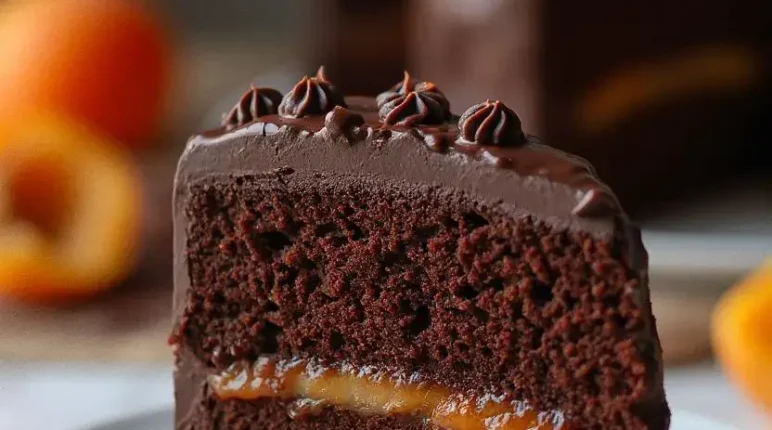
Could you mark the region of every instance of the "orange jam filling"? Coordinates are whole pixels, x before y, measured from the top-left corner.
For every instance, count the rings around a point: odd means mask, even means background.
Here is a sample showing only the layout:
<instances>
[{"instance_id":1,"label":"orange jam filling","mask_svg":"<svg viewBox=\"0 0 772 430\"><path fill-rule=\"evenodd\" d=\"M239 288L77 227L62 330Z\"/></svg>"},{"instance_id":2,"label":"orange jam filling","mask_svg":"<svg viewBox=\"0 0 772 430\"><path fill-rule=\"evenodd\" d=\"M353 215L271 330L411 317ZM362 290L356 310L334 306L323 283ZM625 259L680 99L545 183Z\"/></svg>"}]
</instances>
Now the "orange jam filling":
<instances>
[{"instance_id":1,"label":"orange jam filling","mask_svg":"<svg viewBox=\"0 0 772 430\"><path fill-rule=\"evenodd\" d=\"M562 412L540 412L533 409L525 402L510 401L491 395L480 396L455 393L441 386L419 381L418 377L384 373L371 368L356 368L347 364L337 368L323 367L307 361L297 360L288 361L262 357L251 365L238 363L221 373L209 377L209 384L218 398L252 400L269 397L296 399L296 409L290 412L290 416L299 414L298 409L307 409L327 405L333 406L363 414L377 415L406 414L420 417L439 427L454 430L549 430L565 428Z\"/></svg>"}]
</instances>

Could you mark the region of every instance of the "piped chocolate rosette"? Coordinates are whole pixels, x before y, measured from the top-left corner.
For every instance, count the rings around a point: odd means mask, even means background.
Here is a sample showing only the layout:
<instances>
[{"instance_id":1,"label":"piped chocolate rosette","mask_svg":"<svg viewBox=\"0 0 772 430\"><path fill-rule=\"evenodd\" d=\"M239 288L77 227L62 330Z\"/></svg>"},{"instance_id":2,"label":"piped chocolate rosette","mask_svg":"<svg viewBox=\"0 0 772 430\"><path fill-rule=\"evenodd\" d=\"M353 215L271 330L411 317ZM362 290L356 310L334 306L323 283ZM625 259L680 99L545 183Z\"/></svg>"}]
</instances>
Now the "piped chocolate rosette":
<instances>
[{"instance_id":1,"label":"piped chocolate rosette","mask_svg":"<svg viewBox=\"0 0 772 430\"><path fill-rule=\"evenodd\" d=\"M422 124L442 124L451 118L449 102L442 92L432 82L416 82L406 71L403 80L395 85L389 90L378 95L376 99L380 119L385 124L401 126L412 126Z\"/></svg>"},{"instance_id":2,"label":"piped chocolate rosette","mask_svg":"<svg viewBox=\"0 0 772 430\"><path fill-rule=\"evenodd\" d=\"M516 113L501 102L487 100L471 107L460 117L458 124L459 130L459 143L476 143L482 145L505 146L520 146L526 144L526 137L522 130L521 122Z\"/></svg>"},{"instance_id":3,"label":"piped chocolate rosette","mask_svg":"<svg viewBox=\"0 0 772 430\"><path fill-rule=\"evenodd\" d=\"M299 118L305 117L311 115L322 115L330 111L337 106L347 107L344 98L327 78L324 71L323 65L314 77L303 77L294 87L291 91L286 94L282 100L278 110L279 114L286 117Z\"/></svg>"},{"instance_id":4,"label":"piped chocolate rosette","mask_svg":"<svg viewBox=\"0 0 772 430\"><path fill-rule=\"evenodd\" d=\"M282 100L282 96L280 92L272 88L258 87L252 85L248 91L244 94L228 114L223 117L222 125L227 129L237 128L253 121L263 116L275 114L278 112L278 107Z\"/></svg>"}]
</instances>

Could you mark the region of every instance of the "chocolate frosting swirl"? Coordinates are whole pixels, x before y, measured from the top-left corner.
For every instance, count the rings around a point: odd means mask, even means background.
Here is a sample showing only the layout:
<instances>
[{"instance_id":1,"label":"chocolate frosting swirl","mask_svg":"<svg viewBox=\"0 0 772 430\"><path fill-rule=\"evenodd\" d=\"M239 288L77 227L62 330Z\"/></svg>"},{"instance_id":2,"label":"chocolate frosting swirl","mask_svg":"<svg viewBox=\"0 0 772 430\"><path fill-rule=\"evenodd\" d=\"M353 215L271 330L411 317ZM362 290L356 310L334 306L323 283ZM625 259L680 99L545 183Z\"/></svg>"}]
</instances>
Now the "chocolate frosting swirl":
<instances>
[{"instance_id":1,"label":"chocolate frosting swirl","mask_svg":"<svg viewBox=\"0 0 772 430\"><path fill-rule=\"evenodd\" d=\"M304 77L297 83L293 89L284 96L278 109L280 115L290 117L299 118L311 115L323 115L330 111L336 106L346 106L343 96L337 91L335 87L326 77L323 66L319 68L316 77Z\"/></svg>"},{"instance_id":2,"label":"chocolate frosting swirl","mask_svg":"<svg viewBox=\"0 0 772 430\"><path fill-rule=\"evenodd\" d=\"M249 90L243 95L239 101L228 114L223 117L222 125L227 129L239 127L253 121L259 117L278 113L278 107L282 100L282 96L280 92L271 88L256 87L252 84Z\"/></svg>"},{"instance_id":3,"label":"chocolate frosting swirl","mask_svg":"<svg viewBox=\"0 0 772 430\"><path fill-rule=\"evenodd\" d=\"M405 94L409 92L414 91L417 81L413 78L410 75L407 71L404 71L403 80L399 82L390 88L387 92L395 92L401 94Z\"/></svg>"},{"instance_id":4,"label":"chocolate frosting swirl","mask_svg":"<svg viewBox=\"0 0 772 430\"><path fill-rule=\"evenodd\" d=\"M450 117L449 103L447 99L432 82L416 82L406 71L403 80L389 90L378 95L376 101L379 112L379 116L383 123L391 125L410 126L421 124L440 124L446 122Z\"/></svg>"},{"instance_id":5,"label":"chocolate frosting swirl","mask_svg":"<svg viewBox=\"0 0 772 430\"><path fill-rule=\"evenodd\" d=\"M376 98L377 105L379 106L388 101L396 95L405 95L413 91L434 92L443 95L441 93L434 83L425 81L419 82L414 79L406 70L404 74L403 80L393 86L388 90L379 94Z\"/></svg>"},{"instance_id":6,"label":"chocolate frosting swirl","mask_svg":"<svg viewBox=\"0 0 772 430\"><path fill-rule=\"evenodd\" d=\"M383 123L391 125L406 126L412 126L422 124L441 124L450 118L450 113L447 108L448 102L441 94L431 92L413 91L404 95L396 94L383 104L379 106L379 116Z\"/></svg>"},{"instance_id":7,"label":"chocolate frosting swirl","mask_svg":"<svg viewBox=\"0 0 772 430\"><path fill-rule=\"evenodd\" d=\"M412 78L409 73L405 70L403 80L393 86L388 90L379 94L376 98L376 103L379 108L385 104L400 96L405 96L411 92L426 92L435 93L439 96L435 98L442 103L444 108L449 112L449 103L446 97L442 94L434 83L425 81L419 82Z\"/></svg>"},{"instance_id":8,"label":"chocolate frosting swirl","mask_svg":"<svg viewBox=\"0 0 772 430\"><path fill-rule=\"evenodd\" d=\"M515 112L499 101L487 101L470 107L460 118L458 124L461 143L474 143L482 145L503 146L520 146L526 143L526 138L521 127L521 121Z\"/></svg>"}]
</instances>

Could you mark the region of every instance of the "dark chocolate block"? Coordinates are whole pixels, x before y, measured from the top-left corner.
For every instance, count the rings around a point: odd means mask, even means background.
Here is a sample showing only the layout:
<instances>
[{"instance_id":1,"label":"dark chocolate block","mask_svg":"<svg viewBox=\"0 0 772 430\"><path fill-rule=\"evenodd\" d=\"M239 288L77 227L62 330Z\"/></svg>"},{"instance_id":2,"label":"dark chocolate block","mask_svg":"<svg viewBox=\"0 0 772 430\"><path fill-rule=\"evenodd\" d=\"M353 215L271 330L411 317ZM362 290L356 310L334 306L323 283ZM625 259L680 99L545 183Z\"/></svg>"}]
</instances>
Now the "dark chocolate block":
<instances>
[{"instance_id":1,"label":"dark chocolate block","mask_svg":"<svg viewBox=\"0 0 772 430\"><path fill-rule=\"evenodd\" d=\"M176 352L177 425L179 429L264 428L428 428L429 422L408 416L364 416L329 405L312 418L292 419L288 406L293 399L221 400L207 386L206 377L238 362L252 362L266 356L373 367L420 377L454 392L480 396L488 394L526 402L538 411L558 411L565 416L565 428L666 430L670 417L662 385L661 353L649 301L646 254L636 228L630 224L614 196L584 160L546 146L521 131L518 117L500 102L485 102L472 107L459 119L434 84L405 81L377 99L358 97L338 99L323 74L302 80L281 103L294 108L283 116L273 113L217 130L192 137L180 161L175 186L175 327L171 340Z\"/></svg>"}]
</instances>

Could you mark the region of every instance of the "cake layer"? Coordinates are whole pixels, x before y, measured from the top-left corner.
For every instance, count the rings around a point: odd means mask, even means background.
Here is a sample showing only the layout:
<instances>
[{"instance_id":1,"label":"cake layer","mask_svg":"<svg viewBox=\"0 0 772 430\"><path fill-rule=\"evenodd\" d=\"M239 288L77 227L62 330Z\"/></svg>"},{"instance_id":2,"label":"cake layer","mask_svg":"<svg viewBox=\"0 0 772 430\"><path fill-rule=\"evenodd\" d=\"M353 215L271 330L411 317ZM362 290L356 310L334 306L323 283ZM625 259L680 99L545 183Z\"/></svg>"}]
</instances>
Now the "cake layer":
<instances>
[{"instance_id":1,"label":"cake layer","mask_svg":"<svg viewBox=\"0 0 772 430\"><path fill-rule=\"evenodd\" d=\"M526 403L488 394L480 396L456 393L444 387L423 381L419 374L408 375L381 370L372 367L362 368L345 364L334 366L325 366L306 360L286 360L273 357L261 357L254 363L236 363L224 371L209 376L208 385L220 400L234 399L253 400L269 398L298 399L288 411L292 417L304 410L317 408L327 405L364 415L400 415L417 417L440 428L451 430L486 430L492 428L499 430L549 430L565 428L563 414L555 411L540 413Z\"/></svg>"},{"instance_id":2,"label":"cake layer","mask_svg":"<svg viewBox=\"0 0 772 430\"><path fill-rule=\"evenodd\" d=\"M625 242L619 236L593 234L546 222L501 202L474 199L458 190L321 172L283 170L257 175L231 176L229 181L213 176L188 183L185 211L191 220L187 226L187 257L190 285L174 339L211 368L223 370L238 360L254 361L268 353L333 363L345 360L357 366L382 366L410 373L418 371L432 382L457 391L503 395L525 400L539 410L564 410L568 420L585 429L600 421L608 428L645 428L649 410L667 411L657 390L656 344L648 337L648 303L640 274L625 263ZM648 428L663 428L665 423L653 423Z\"/></svg>"}]
</instances>

